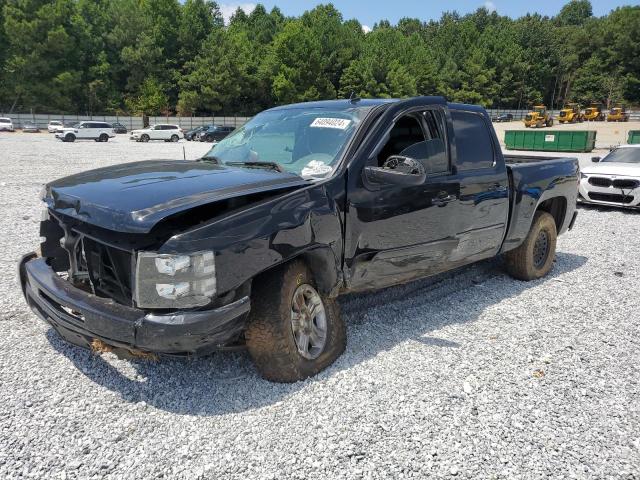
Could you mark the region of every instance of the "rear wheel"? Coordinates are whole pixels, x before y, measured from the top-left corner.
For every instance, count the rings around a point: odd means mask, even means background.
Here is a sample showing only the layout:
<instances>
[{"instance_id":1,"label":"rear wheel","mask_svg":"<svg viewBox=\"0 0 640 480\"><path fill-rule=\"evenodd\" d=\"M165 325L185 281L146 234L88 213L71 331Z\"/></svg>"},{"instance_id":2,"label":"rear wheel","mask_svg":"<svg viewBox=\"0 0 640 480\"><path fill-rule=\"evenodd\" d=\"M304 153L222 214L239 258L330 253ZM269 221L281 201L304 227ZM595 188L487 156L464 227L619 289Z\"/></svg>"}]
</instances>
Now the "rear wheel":
<instances>
[{"instance_id":1,"label":"rear wheel","mask_svg":"<svg viewBox=\"0 0 640 480\"><path fill-rule=\"evenodd\" d=\"M540 278L544 276L551 270L555 256L557 237L557 232L554 218L549 213L542 211L538 211L535 215L529 232L523 243L515 249L510 251L505 254L506 266L508 273L515 278L522 280L532 280Z\"/></svg>"},{"instance_id":2,"label":"rear wheel","mask_svg":"<svg viewBox=\"0 0 640 480\"><path fill-rule=\"evenodd\" d=\"M175 142L174 143L179 141L179 136L175 134L174 133L171 137L171 142Z\"/></svg>"},{"instance_id":3,"label":"rear wheel","mask_svg":"<svg viewBox=\"0 0 640 480\"><path fill-rule=\"evenodd\" d=\"M99 141L102 142L108 142L109 137L107 136L109 135L102 133L99 137Z\"/></svg>"},{"instance_id":4,"label":"rear wheel","mask_svg":"<svg viewBox=\"0 0 640 480\"><path fill-rule=\"evenodd\" d=\"M268 380L279 382L295 382L316 374L333 363L344 351L346 343L346 330L336 301L319 293L309 270L303 262L295 261L274 271L256 285L252 293L253 301L250 316L250 322L245 334L248 351L261 375Z\"/></svg>"}]
</instances>

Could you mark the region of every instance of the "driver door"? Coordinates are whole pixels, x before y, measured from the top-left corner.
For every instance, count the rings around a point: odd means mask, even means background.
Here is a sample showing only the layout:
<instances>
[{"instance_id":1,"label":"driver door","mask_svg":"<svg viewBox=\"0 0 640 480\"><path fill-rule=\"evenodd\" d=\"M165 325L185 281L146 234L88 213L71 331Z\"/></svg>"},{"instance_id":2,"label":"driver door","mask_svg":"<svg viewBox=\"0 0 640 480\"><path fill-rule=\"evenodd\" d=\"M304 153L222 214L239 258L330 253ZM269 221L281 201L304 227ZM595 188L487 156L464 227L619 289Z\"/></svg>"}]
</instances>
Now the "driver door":
<instances>
[{"instance_id":1,"label":"driver door","mask_svg":"<svg viewBox=\"0 0 640 480\"><path fill-rule=\"evenodd\" d=\"M345 269L349 286L355 290L382 287L437 273L451 268L451 257L458 244L457 238L460 182L451 165L448 134L450 121L446 105L426 105L412 106L401 112L390 112L384 115L392 115L379 143L366 155L363 162L355 162L350 166L348 183L345 246ZM409 185L389 182L369 176L367 167L386 168L395 155L417 161L425 167L426 177L419 184Z\"/></svg>"},{"instance_id":2,"label":"driver door","mask_svg":"<svg viewBox=\"0 0 640 480\"><path fill-rule=\"evenodd\" d=\"M150 139L154 140L158 140L163 139L163 135L162 126L158 125L155 125L152 129L150 133Z\"/></svg>"},{"instance_id":3,"label":"driver door","mask_svg":"<svg viewBox=\"0 0 640 480\"><path fill-rule=\"evenodd\" d=\"M85 139L92 138L91 134L93 129L91 128L92 124L88 123L83 123L78 127L77 132L77 138L81 139Z\"/></svg>"}]
</instances>

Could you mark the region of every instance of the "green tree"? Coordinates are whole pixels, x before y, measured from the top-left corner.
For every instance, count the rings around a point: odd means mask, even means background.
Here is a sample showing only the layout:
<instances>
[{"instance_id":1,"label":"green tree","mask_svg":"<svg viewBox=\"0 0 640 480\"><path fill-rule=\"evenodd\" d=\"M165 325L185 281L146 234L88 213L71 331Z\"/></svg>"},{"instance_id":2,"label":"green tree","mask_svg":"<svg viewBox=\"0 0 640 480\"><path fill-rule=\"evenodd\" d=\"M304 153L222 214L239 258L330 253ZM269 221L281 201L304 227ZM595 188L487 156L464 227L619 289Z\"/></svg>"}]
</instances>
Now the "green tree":
<instances>
[{"instance_id":1,"label":"green tree","mask_svg":"<svg viewBox=\"0 0 640 480\"><path fill-rule=\"evenodd\" d=\"M158 115L165 112L168 108L169 104L169 99L165 92L166 88L155 78L148 78L143 81L137 93L126 98L127 108L133 113L143 115Z\"/></svg>"},{"instance_id":2,"label":"green tree","mask_svg":"<svg viewBox=\"0 0 640 480\"><path fill-rule=\"evenodd\" d=\"M574 26L582 26L593 14L592 6L590 0L572 0L563 6L560 12L555 18L556 24L561 26L565 26L569 25Z\"/></svg>"}]
</instances>

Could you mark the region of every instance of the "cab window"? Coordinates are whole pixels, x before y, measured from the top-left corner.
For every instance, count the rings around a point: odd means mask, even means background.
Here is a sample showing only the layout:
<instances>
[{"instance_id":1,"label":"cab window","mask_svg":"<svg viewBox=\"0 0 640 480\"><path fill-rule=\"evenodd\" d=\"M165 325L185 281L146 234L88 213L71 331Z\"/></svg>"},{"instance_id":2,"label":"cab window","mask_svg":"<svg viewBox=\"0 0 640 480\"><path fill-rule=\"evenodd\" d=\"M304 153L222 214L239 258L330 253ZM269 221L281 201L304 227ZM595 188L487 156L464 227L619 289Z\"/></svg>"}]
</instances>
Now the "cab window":
<instances>
[{"instance_id":1,"label":"cab window","mask_svg":"<svg viewBox=\"0 0 640 480\"><path fill-rule=\"evenodd\" d=\"M389 133L389 138L380 150L377 156L378 166L384 166L391 156L407 157L418 161L425 167L427 174L434 175L449 173L449 163L446 142L443 113L437 110L425 110L404 115L397 120Z\"/></svg>"},{"instance_id":2,"label":"cab window","mask_svg":"<svg viewBox=\"0 0 640 480\"><path fill-rule=\"evenodd\" d=\"M489 168L492 168L494 164L494 149L491 135L484 119L482 115L477 113L464 111L452 110L451 113L455 135L457 162L456 164L459 171Z\"/></svg>"}]
</instances>

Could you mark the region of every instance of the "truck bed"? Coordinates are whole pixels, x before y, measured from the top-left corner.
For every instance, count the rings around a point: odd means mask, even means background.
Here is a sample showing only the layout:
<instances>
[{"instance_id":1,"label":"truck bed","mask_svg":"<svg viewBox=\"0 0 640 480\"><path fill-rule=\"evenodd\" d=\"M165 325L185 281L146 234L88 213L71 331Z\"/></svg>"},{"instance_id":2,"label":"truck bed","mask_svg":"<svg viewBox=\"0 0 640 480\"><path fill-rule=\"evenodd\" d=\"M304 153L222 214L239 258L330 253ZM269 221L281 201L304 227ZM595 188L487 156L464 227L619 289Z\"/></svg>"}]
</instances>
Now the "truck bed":
<instances>
[{"instance_id":1,"label":"truck bed","mask_svg":"<svg viewBox=\"0 0 640 480\"><path fill-rule=\"evenodd\" d=\"M532 155L514 155L510 154L508 155L503 155L505 160L506 165L507 164L536 163L544 161L557 160L574 160L578 161L576 157L556 157L552 156Z\"/></svg>"},{"instance_id":2,"label":"truck bed","mask_svg":"<svg viewBox=\"0 0 640 480\"><path fill-rule=\"evenodd\" d=\"M555 206L567 212L564 219L558 226L558 233L562 233L567 227L575 209L577 194L577 182L579 174L578 159L574 157L559 157L524 155L504 155L512 195L509 225L505 239L503 252L520 244L529 231L531 221L538 205L550 198L559 198L560 204Z\"/></svg>"}]
</instances>

